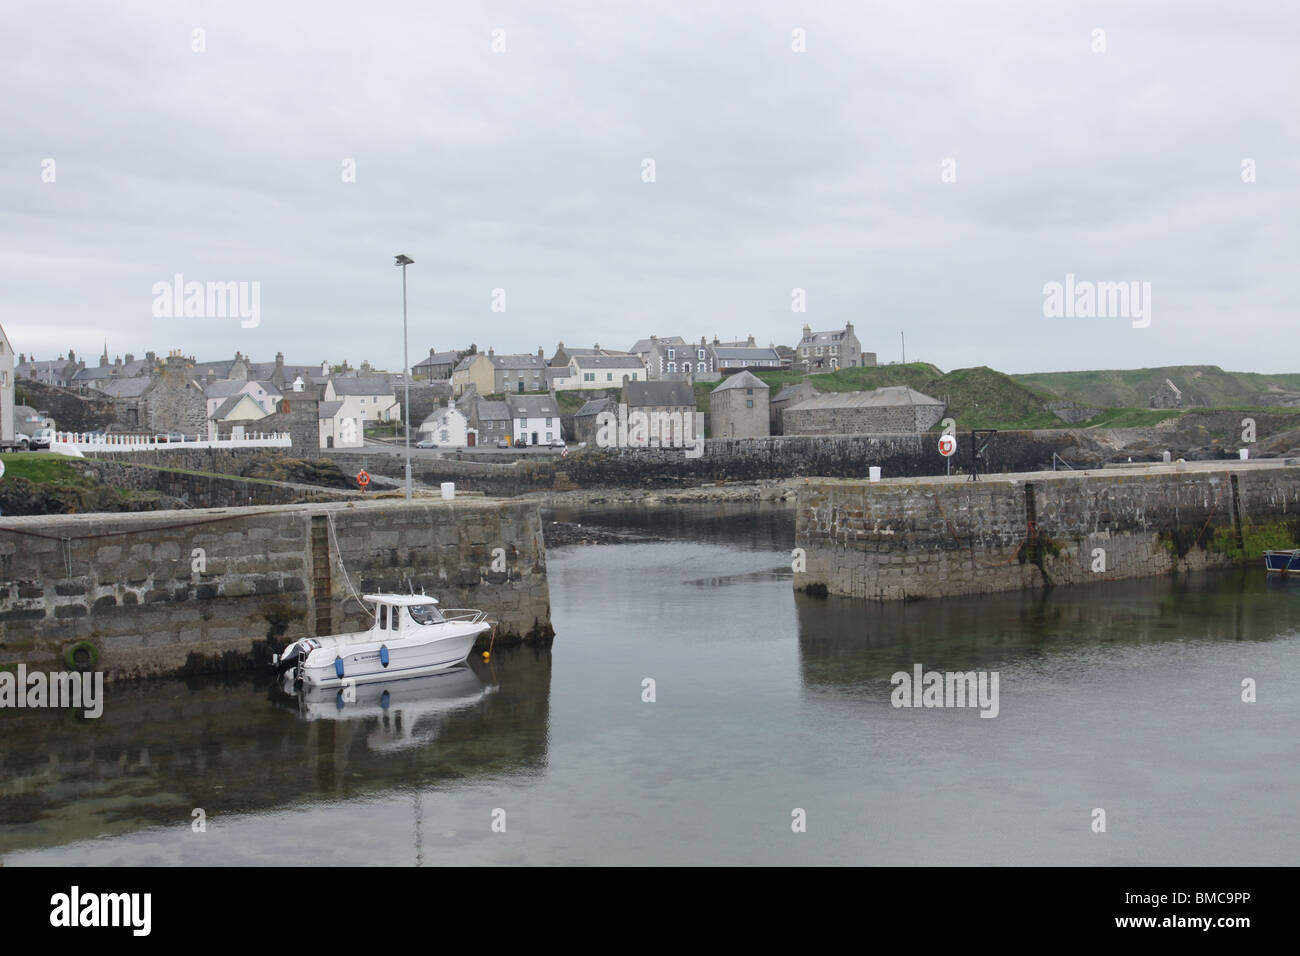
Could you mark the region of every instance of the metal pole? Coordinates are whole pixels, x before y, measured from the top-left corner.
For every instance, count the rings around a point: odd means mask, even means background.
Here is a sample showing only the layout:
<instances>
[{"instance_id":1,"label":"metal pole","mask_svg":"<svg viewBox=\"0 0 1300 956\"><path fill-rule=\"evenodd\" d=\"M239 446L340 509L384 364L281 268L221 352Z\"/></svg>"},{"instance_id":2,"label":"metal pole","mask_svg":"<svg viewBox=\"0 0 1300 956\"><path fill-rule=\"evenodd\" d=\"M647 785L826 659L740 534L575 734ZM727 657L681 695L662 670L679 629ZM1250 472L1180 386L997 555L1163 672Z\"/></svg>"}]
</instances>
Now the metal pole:
<instances>
[{"instance_id":1,"label":"metal pole","mask_svg":"<svg viewBox=\"0 0 1300 956\"><path fill-rule=\"evenodd\" d=\"M903 332L900 332L900 339L902 350L902 364L906 365L905 340L905 336Z\"/></svg>"},{"instance_id":2,"label":"metal pole","mask_svg":"<svg viewBox=\"0 0 1300 956\"><path fill-rule=\"evenodd\" d=\"M411 455L410 444L409 421L410 414L409 393L410 378L408 364L407 303L406 264L403 262L403 349L404 361L403 372L405 383L405 411L404 415L405 437L405 499L410 502L413 496L412 487Z\"/></svg>"}]
</instances>

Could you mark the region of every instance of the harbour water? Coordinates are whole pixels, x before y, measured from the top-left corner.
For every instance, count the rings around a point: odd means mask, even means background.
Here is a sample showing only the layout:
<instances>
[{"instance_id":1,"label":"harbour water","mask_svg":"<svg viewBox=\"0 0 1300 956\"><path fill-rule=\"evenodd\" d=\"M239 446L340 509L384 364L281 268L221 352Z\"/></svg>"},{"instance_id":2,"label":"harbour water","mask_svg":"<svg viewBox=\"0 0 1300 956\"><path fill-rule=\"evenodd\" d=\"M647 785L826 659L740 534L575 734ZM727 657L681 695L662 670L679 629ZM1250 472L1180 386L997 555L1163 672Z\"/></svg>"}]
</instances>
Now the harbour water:
<instances>
[{"instance_id":1,"label":"harbour water","mask_svg":"<svg viewBox=\"0 0 1300 956\"><path fill-rule=\"evenodd\" d=\"M422 684L358 694L356 703L281 696L264 677L110 686L98 721L67 711L0 710L0 864L241 864L1293 864L1300 855L1300 585L1268 583L1262 569L924 602L875 604L794 594L791 585L792 514L784 507L711 505L554 513L546 518L632 530L658 540L552 549L547 557L556 640L552 649L498 649L489 663ZM997 672L1000 697L996 719L983 719L977 709L892 707L893 673L926 670ZM1256 682L1256 702L1241 700L1246 679ZM1105 810L1106 832L1093 832L1096 807Z\"/></svg>"}]
</instances>

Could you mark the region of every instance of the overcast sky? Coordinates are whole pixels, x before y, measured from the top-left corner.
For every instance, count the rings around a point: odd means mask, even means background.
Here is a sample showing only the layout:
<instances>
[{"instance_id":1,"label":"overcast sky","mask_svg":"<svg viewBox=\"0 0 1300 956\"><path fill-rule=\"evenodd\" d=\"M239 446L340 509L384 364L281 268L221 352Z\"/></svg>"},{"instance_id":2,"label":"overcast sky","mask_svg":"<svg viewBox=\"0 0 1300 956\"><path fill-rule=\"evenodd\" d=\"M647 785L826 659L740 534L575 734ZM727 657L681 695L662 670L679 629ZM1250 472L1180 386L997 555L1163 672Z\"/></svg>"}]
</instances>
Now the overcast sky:
<instances>
[{"instance_id":1,"label":"overcast sky","mask_svg":"<svg viewBox=\"0 0 1300 956\"><path fill-rule=\"evenodd\" d=\"M793 344L805 322L820 330L853 322L864 348L896 361L905 331L907 355L948 369L985 364L1010 372L1206 363L1239 370L1300 371L1296 284L1300 245L1300 5L1289 2L855 2L459 3L84 2L6 0L0 13L3 149L0 159L0 320L16 350L51 359L71 347L84 356L179 349L202 360L233 356L402 366L401 280L392 255L408 254L412 363L434 346L552 353L557 343L624 348L650 333ZM259 282L257 326L224 317L155 317L153 286L181 273L186 281ZM1151 320L1044 316L1045 283L1149 281ZM806 313L792 311L793 289L806 289ZM504 289L505 312L493 312L493 289Z\"/></svg>"}]
</instances>

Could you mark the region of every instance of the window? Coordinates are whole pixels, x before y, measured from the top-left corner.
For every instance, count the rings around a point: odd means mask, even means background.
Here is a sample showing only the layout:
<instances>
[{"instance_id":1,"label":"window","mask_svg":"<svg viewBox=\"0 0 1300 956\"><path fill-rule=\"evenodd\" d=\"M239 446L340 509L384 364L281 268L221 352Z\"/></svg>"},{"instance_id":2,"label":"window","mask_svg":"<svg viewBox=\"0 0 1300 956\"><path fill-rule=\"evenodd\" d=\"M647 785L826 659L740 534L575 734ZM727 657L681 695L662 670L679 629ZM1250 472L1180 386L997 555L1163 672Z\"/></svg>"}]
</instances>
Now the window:
<instances>
[{"instance_id":1,"label":"window","mask_svg":"<svg viewBox=\"0 0 1300 956\"><path fill-rule=\"evenodd\" d=\"M583 380L586 382L594 382L594 373L584 373Z\"/></svg>"},{"instance_id":2,"label":"window","mask_svg":"<svg viewBox=\"0 0 1300 956\"><path fill-rule=\"evenodd\" d=\"M675 359L675 349L668 349L668 357L670 360Z\"/></svg>"},{"instance_id":3,"label":"window","mask_svg":"<svg viewBox=\"0 0 1300 956\"><path fill-rule=\"evenodd\" d=\"M359 402L362 406L366 404L366 400L365 398L361 398L360 397Z\"/></svg>"},{"instance_id":4,"label":"window","mask_svg":"<svg viewBox=\"0 0 1300 956\"><path fill-rule=\"evenodd\" d=\"M669 362L667 368L668 372L671 374L675 374L677 370L676 363L674 362Z\"/></svg>"},{"instance_id":5,"label":"window","mask_svg":"<svg viewBox=\"0 0 1300 956\"><path fill-rule=\"evenodd\" d=\"M753 389L749 387L746 391L746 395L752 396L753 394Z\"/></svg>"},{"instance_id":6,"label":"window","mask_svg":"<svg viewBox=\"0 0 1300 956\"><path fill-rule=\"evenodd\" d=\"M612 381L613 376L613 372L607 372L607 381Z\"/></svg>"},{"instance_id":7,"label":"window","mask_svg":"<svg viewBox=\"0 0 1300 956\"><path fill-rule=\"evenodd\" d=\"M430 604L411 605L408 609L412 621L419 625L425 626L440 623L444 620L435 605Z\"/></svg>"},{"instance_id":8,"label":"window","mask_svg":"<svg viewBox=\"0 0 1300 956\"><path fill-rule=\"evenodd\" d=\"M748 399L746 403L746 407L748 408L752 408L754 407L754 403L752 399Z\"/></svg>"},{"instance_id":9,"label":"window","mask_svg":"<svg viewBox=\"0 0 1300 956\"><path fill-rule=\"evenodd\" d=\"M703 349L699 349L697 352L697 356L700 360L705 358L705 353Z\"/></svg>"},{"instance_id":10,"label":"window","mask_svg":"<svg viewBox=\"0 0 1300 956\"><path fill-rule=\"evenodd\" d=\"M379 610L379 623L378 625L380 629L387 629L388 625L388 605L380 605Z\"/></svg>"}]
</instances>

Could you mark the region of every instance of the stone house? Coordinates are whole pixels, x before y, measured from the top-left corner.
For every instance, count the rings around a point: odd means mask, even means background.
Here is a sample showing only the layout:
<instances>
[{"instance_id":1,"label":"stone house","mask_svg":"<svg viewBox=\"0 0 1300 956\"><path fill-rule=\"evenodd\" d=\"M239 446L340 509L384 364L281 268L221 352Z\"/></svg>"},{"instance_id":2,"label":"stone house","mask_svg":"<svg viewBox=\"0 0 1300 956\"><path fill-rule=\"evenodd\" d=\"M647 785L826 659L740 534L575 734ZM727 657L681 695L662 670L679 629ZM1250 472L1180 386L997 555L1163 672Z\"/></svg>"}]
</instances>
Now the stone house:
<instances>
[{"instance_id":1,"label":"stone house","mask_svg":"<svg viewBox=\"0 0 1300 956\"><path fill-rule=\"evenodd\" d=\"M596 342L592 348L574 347L566 347L562 341L558 343L556 351L549 362L549 366L553 368L561 368L569 366L571 359L576 356L586 356L610 354L621 354L614 350L604 350Z\"/></svg>"},{"instance_id":2,"label":"stone house","mask_svg":"<svg viewBox=\"0 0 1300 956\"><path fill-rule=\"evenodd\" d=\"M84 367L84 363L78 361L70 349L68 358L60 357L56 360L38 361L34 358L28 359L26 355L20 355L14 370L16 377L29 379L45 384L60 387L69 387L74 376Z\"/></svg>"},{"instance_id":3,"label":"stone house","mask_svg":"<svg viewBox=\"0 0 1300 956\"><path fill-rule=\"evenodd\" d=\"M238 425L243 425L245 432L286 433L290 436L292 450L299 454L315 457L322 446L320 417L321 391L318 387L285 391L276 402L275 411L259 419L227 423L232 429Z\"/></svg>"},{"instance_id":4,"label":"stone house","mask_svg":"<svg viewBox=\"0 0 1300 956\"><path fill-rule=\"evenodd\" d=\"M587 401L574 415L574 440L580 443L595 444L598 421L597 416L607 412L617 416L618 408L615 400L607 397L602 397Z\"/></svg>"},{"instance_id":5,"label":"stone house","mask_svg":"<svg viewBox=\"0 0 1300 956\"><path fill-rule=\"evenodd\" d=\"M438 352L430 347L428 357L413 366L411 374L414 381L446 381L450 379L455 368L461 357L461 353L457 351Z\"/></svg>"},{"instance_id":6,"label":"stone house","mask_svg":"<svg viewBox=\"0 0 1300 956\"><path fill-rule=\"evenodd\" d=\"M819 394L809 381L785 385L776 395L771 397L769 402L770 422L770 434L775 435L785 434L781 419L782 413L786 408Z\"/></svg>"},{"instance_id":7,"label":"stone house","mask_svg":"<svg viewBox=\"0 0 1300 956\"><path fill-rule=\"evenodd\" d=\"M552 387L557 391L594 390L618 388L625 379L632 381L646 381L647 374L644 361L638 356L626 353L607 353L599 355L579 355L571 358L566 375L557 369L552 369Z\"/></svg>"},{"instance_id":8,"label":"stone house","mask_svg":"<svg viewBox=\"0 0 1300 956\"><path fill-rule=\"evenodd\" d=\"M627 414L629 432L632 431L632 415L638 412L646 414L648 423L648 442L650 446L665 445L680 446L694 441L697 405L691 383L678 381L659 381L655 382L633 381L629 379L624 382L620 398L619 415Z\"/></svg>"},{"instance_id":9,"label":"stone house","mask_svg":"<svg viewBox=\"0 0 1300 956\"><path fill-rule=\"evenodd\" d=\"M561 425L558 404L548 395L507 395L505 401L511 420L511 434L513 443L525 442L530 445L544 444L561 437Z\"/></svg>"},{"instance_id":10,"label":"stone house","mask_svg":"<svg viewBox=\"0 0 1300 956\"><path fill-rule=\"evenodd\" d=\"M546 371L548 366L540 346L535 354L526 353L497 355L489 349L489 358L493 371L493 380L491 391L496 394L517 394L543 392L547 391Z\"/></svg>"},{"instance_id":11,"label":"stone house","mask_svg":"<svg viewBox=\"0 0 1300 956\"><path fill-rule=\"evenodd\" d=\"M714 438L752 438L767 437L770 433L769 386L749 371L743 371L727 378L710 393L710 431Z\"/></svg>"},{"instance_id":12,"label":"stone house","mask_svg":"<svg viewBox=\"0 0 1300 956\"><path fill-rule=\"evenodd\" d=\"M469 427L477 433L477 444L491 446L500 440L512 438L512 421L509 409L504 401L484 399L472 390L458 402L457 407L467 416Z\"/></svg>"},{"instance_id":13,"label":"stone house","mask_svg":"<svg viewBox=\"0 0 1300 956\"><path fill-rule=\"evenodd\" d=\"M782 414L783 435L801 435L904 433L926 431L942 418L946 407L944 402L903 386L890 386L872 391L836 392L817 395L785 408Z\"/></svg>"},{"instance_id":14,"label":"stone house","mask_svg":"<svg viewBox=\"0 0 1300 956\"><path fill-rule=\"evenodd\" d=\"M419 433L420 439L430 439L442 447L474 447L477 443L477 432L471 428L467 417L454 404L437 409L420 424Z\"/></svg>"},{"instance_id":15,"label":"stone house","mask_svg":"<svg viewBox=\"0 0 1300 956\"><path fill-rule=\"evenodd\" d=\"M337 401L319 401L317 415L319 426L319 448L355 448L364 446L364 422L354 415L349 417L345 411L345 402Z\"/></svg>"},{"instance_id":16,"label":"stone house","mask_svg":"<svg viewBox=\"0 0 1300 956\"><path fill-rule=\"evenodd\" d=\"M344 403L342 414L344 418L360 418L363 423L376 422L399 422L402 418L402 405L397 401L394 387L387 376L379 375L362 376L332 375L326 385L323 394L323 400L327 402L340 401Z\"/></svg>"},{"instance_id":17,"label":"stone house","mask_svg":"<svg viewBox=\"0 0 1300 956\"><path fill-rule=\"evenodd\" d=\"M715 337L713 345L706 347L712 358L713 368L719 372L738 369L769 369L776 370L783 367L782 358L774 346L757 347L752 334L744 343L720 343Z\"/></svg>"},{"instance_id":18,"label":"stone house","mask_svg":"<svg viewBox=\"0 0 1300 956\"><path fill-rule=\"evenodd\" d=\"M212 381L204 385L204 392L208 405L208 413L210 417L221 404L231 397L242 394L247 395L267 414L273 411L275 403L283 392L269 382L264 382L253 380L230 380L226 381Z\"/></svg>"},{"instance_id":19,"label":"stone house","mask_svg":"<svg viewBox=\"0 0 1300 956\"><path fill-rule=\"evenodd\" d=\"M136 400L139 425L151 433L179 432L190 435L201 435L207 431L207 401L202 388L195 379L193 373L193 362L177 352L172 352Z\"/></svg>"},{"instance_id":20,"label":"stone house","mask_svg":"<svg viewBox=\"0 0 1300 956\"><path fill-rule=\"evenodd\" d=\"M462 357L453 370L451 379L453 395L460 397L472 388L480 396L493 393L495 386L495 370L489 354L473 352Z\"/></svg>"},{"instance_id":21,"label":"stone house","mask_svg":"<svg viewBox=\"0 0 1300 956\"><path fill-rule=\"evenodd\" d=\"M216 438L228 434L230 423L242 423L257 422L266 417L269 412L250 395L244 392L239 392L226 398L209 413L207 431L209 438Z\"/></svg>"},{"instance_id":22,"label":"stone house","mask_svg":"<svg viewBox=\"0 0 1300 956\"><path fill-rule=\"evenodd\" d=\"M647 339L640 340L627 351L641 358L646 368L646 377L650 380L685 380L688 376L707 375L714 372L714 358L703 336L698 345L692 345L680 336L659 337L652 335Z\"/></svg>"},{"instance_id":23,"label":"stone house","mask_svg":"<svg viewBox=\"0 0 1300 956\"><path fill-rule=\"evenodd\" d=\"M822 372L851 367L872 367L877 364L875 353L863 353L852 322L847 322L843 330L814 332L808 324L803 325L801 337L795 351L795 364L807 372Z\"/></svg>"}]
</instances>

